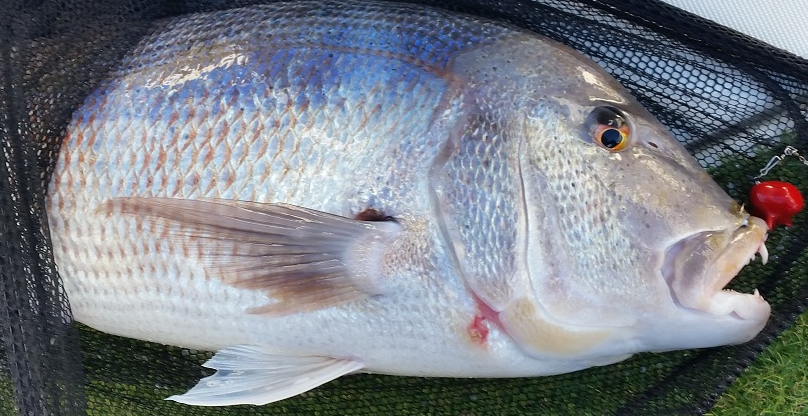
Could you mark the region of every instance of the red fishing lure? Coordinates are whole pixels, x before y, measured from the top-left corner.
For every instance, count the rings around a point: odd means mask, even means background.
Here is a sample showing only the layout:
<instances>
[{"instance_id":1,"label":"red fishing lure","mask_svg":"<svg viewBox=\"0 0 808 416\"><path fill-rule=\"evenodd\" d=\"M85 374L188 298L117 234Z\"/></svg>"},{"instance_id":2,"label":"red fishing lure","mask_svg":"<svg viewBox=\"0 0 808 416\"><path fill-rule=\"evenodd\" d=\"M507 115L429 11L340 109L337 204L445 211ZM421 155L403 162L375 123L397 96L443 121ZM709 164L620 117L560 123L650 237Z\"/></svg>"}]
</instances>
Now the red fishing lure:
<instances>
[{"instance_id":1,"label":"red fishing lure","mask_svg":"<svg viewBox=\"0 0 808 416\"><path fill-rule=\"evenodd\" d=\"M752 207L752 213L764 219L770 230L779 225L792 226L792 217L802 210L804 203L803 197L797 188L792 183L777 181L764 181L753 186L750 192L750 203Z\"/></svg>"},{"instance_id":2,"label":"red fishing lure","mask_svg":"<svg viewBox=\"0 0 808 416\"><path fill-rule=\"evenodd\" d=\"M797 187L790 183L779 181L771 181L757 182L758 179L765 175L775 166L787 156L795 156L808 166L808 161L798 153L796 148L787 145L783 155L774 156L755 179L756 183L750 191L750 202L752 214L764 219L770 230L779 225L792 226L792 217L801 211L804 206L804 199Z\"/></svg>"}]
</instances>

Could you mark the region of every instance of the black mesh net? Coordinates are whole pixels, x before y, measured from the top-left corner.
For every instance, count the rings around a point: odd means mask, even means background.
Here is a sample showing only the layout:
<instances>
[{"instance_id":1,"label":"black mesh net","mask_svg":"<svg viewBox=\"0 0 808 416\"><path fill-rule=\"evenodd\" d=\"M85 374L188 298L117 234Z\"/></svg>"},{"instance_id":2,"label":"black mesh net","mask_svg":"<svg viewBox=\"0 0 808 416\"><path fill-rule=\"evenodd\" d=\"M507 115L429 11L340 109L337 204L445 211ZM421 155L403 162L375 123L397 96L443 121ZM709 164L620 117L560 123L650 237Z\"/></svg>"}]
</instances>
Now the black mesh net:
<instances>
[{"instance_id":1,"label":"black mesh net","mask_svg":"<svg viewBox=\"0 0 808 416\"><path fill-rule=\"evenodd\" d=\"M109 336L73 323L49 252L49 234L42 206L43 194L64 131L72 112L158 19L257 3L252 1L200 0L7 0L0 4L0 231L0 331L4 347L0 352L0 414L49 415L433 414L470 415L497 414L702 414L757 355L805 309L808 292L808 218L797 216L793 227L771 233L768 244L772 253L769 265L750 264L731 286L747 293L757 286L774 308L769 326L753 341L742 346L641 355L622 363L561 376L525 379L429 379L368 375L346 377L289 400L261 407L196 408L162 400L167 396L182 393L211 371L200 366L211 354ZM788 145L808 150L808 62L656 1L642 0L599 0L471 1L451 2L451 7L513 23L562 41L596 60L623 83L658 119L668 126L733 198L743 202L759 169ZM808 174L800 162L787 160L774 171L777 179L789 181L808 194Z\"/></svg>"}]
</instances>

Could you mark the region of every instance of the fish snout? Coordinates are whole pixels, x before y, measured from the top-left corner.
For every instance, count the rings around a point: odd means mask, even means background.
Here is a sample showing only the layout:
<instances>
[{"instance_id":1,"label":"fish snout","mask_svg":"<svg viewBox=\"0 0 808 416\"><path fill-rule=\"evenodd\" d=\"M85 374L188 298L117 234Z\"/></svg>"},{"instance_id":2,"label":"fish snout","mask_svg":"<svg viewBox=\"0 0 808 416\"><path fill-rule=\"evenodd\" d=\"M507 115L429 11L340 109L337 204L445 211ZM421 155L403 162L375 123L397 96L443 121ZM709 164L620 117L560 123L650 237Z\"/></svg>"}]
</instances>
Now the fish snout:
<instances>
[{"instance_id":1,"label":"fish snout","mask_svg":"<svg viewBox=\"0 0 808 416\"><path fill-rule=\"evenodd\" d=\"M724 288L759 252L764 265L768 260L768 252L765 245L768 228L762 219L755 217L749 217L741 226L733 229L700 232L684 238L667 248L661 271L668 285L674 301L678 307L707 313L717 317L729 317L757 322L766 321L770 313L770 307L755 288L753 294L745 294Z\"/></svg>"}]
</instances>

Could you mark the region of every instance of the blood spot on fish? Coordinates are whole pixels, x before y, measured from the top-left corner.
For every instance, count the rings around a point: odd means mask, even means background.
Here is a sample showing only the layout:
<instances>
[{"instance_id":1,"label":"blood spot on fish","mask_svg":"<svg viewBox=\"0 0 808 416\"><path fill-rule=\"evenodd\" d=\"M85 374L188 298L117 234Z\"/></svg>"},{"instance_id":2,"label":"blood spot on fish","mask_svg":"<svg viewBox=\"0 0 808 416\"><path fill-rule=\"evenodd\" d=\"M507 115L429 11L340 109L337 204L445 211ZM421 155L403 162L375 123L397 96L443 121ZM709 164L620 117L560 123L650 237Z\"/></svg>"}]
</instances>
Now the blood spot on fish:
<instances>
[{"instance_id":1,"label":"blood spot on fish","mask_svg":"<svg viewBox=\"0 0 808 416\"><path fill-rule=\"evenodd\" d=\"M487 338L489 334L488 326L486 322L486 318L480 315L476 315L473 320L471 324L467 327L467 331L469 335L470 340L474 343L479 345L483 345L487 342Z\"/></svg>"},{"instance_id":2,"label":"blood spot on fish","mask_svg":"<svg viewBox=\"0 0 808 416\"><path fill-rule=\"evenodd\" d=\"M492 308L475 294L472 293L477 307L477 311L472 321L466 329L470 340L474 343L481 346L485 345L490 331L489 325L493 325L501 328L502 325L499 319L499 313Z\"/></svg>"},{"instance_id":3,"label":"blood spot on fish","mask_svg":"<svg viewBox=\"0 0 808 416\"><path fill-rule=\"evenodd\" d=\"M383 212L374 208L367 208L356 215L355 219L361 221L377 222L384 221L389 221L396 222L396 219L394 217L385 215Z\"/></svg>"},{"instance_id":4,"label":"blood spot on fish","mask_svg":"<svg viewBox=\"0 0 808 416\"><path fill-rule=\"evenodd\" d=\"M499 313L492 308L475 294L473 294L474 299L477 307L477 315L483 319L489 321L495 325L501 327L501 323L499 319Z\"/></svg>"}]
</instances>

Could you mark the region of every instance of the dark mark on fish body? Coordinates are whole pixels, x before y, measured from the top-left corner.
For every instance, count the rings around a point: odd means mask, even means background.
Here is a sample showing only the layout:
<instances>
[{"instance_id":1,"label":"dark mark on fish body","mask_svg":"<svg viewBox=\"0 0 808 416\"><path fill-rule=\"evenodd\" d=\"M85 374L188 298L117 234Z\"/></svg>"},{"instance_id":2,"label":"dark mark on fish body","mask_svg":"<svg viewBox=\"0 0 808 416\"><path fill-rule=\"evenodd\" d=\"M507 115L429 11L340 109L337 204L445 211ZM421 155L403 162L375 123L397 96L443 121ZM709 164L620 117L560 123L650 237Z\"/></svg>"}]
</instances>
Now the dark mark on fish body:
<instances>
[{"instance_id":1,"label":"dark mark on fish body","mask_svg":"<svg viewBox=\"0 0 808 416\"><path fill-rule=\"evenodd\" d=\"M396 218L392 216L387 216L381 211L374 208L368 208L358 213L355 217L355 219L360 221L379 222L383 221L392 222L397 222Z\"/></svg>"}]
</instances>

